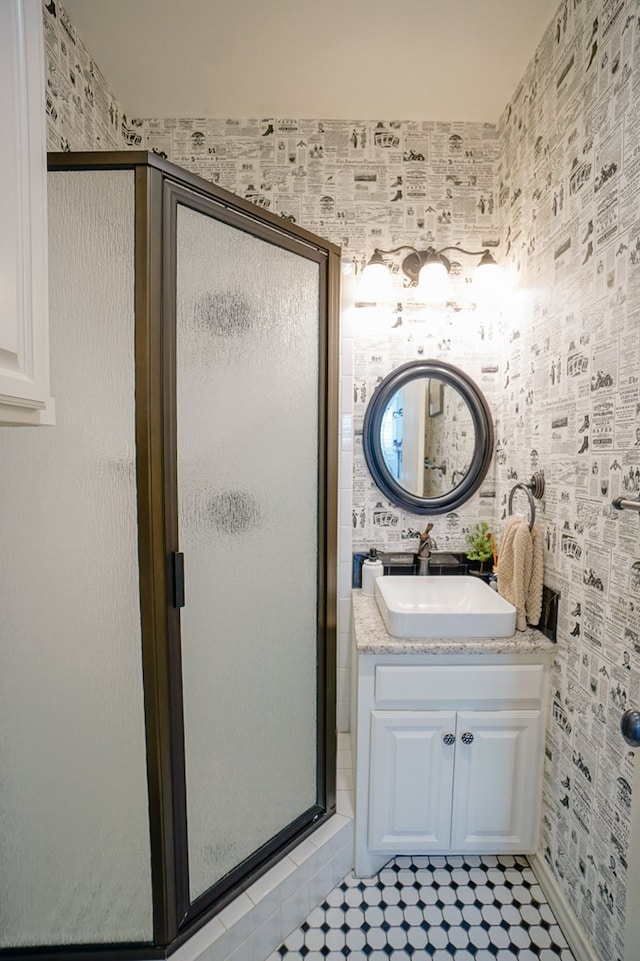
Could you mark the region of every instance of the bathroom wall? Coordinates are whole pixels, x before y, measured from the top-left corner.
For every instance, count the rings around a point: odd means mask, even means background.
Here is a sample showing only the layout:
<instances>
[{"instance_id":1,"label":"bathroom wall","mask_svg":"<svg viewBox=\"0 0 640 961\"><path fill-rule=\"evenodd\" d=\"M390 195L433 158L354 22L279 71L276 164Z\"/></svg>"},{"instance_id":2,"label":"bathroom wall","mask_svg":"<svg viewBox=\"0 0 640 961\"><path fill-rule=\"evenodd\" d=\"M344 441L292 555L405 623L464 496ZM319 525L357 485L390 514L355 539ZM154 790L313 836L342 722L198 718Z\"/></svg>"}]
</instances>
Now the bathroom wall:
<instances>
[{"instance_id":1,"label":"bathroom wall","mask_svg":"<svg viewBox=\"0 0 640 961\"><path fill-rule=\"evenodd\" d=\"M43 13L46 81L47 145L49 151L122 149L127 146L136 147L136 134L128 128L126 117L97 65L90 55L66 12L57 0L43 0Z\"/></svg>"},{"instance_id":2,"label":"bathroom wall","mask_svg":"<svg viewBox=\"0 0 640 961\"><path fill-rule=\"evenodd\" d=\"M621 493L636 497L640 486L640 336L638 289L640 281L640 131L637 108L640 79L640 33L635 0L581 3L564 0L499 123L498 205L503 255L517 273L519 293L506 320L508 337L496 471L501 519L511 484L529 478L533 469L544 469L547 487L539 522L545 538L545 582L562 593L557 654L553 663L543 825L543 854L578 914L601 961L622 957L633 754L619 736L619 719L626 706L637 708L640 679L640 541L637 515L613 511L610 500Z\"/></svg>"}]
</instances>

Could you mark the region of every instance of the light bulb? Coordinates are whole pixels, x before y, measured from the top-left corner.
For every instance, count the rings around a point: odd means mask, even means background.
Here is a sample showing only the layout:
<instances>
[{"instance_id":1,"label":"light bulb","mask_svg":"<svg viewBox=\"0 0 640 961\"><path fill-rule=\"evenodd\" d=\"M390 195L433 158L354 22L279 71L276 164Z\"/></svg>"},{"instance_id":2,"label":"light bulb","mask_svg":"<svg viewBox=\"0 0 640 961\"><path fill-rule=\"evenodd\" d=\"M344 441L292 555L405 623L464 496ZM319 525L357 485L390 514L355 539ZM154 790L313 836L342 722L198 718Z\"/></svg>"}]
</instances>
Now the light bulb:
<instances>
[{"instance_id":1,"label":"light bulb","mask_svg":"<svg viewBox=\"0 0 640 961\"><path fill-rule=\"evenodd\" d=\"M380 254L376 251L364 269L361 277L359 295L360 299L366 302L385 303L393 300L393 288L389 271Z\"/></svg>"},{"instance_id":2,"label":"light bulb","mask_svg":"<svg viewBox=\"0 0 640 961\"><path fill-rule=\"evenodd\" d=\"M429 259L421 268L418 281L418 291L420 298L426 303L438 303L446 301L449 295L449 276L445 264L435 259Z\"/></svg>"},{"instance_id":3,"label":"light bulb","mask_svg":"<svg viewBox=\"0 0 640 961\"><path fill-rule=\"evenodd\" d=\"M475 270L473 277L473 291L476 301L480 304L490 304L494 303L500 299L502 292L502 274L500 268L495 262L490 254L485 254L480 264Z\"/></svg>"}]
</instances>

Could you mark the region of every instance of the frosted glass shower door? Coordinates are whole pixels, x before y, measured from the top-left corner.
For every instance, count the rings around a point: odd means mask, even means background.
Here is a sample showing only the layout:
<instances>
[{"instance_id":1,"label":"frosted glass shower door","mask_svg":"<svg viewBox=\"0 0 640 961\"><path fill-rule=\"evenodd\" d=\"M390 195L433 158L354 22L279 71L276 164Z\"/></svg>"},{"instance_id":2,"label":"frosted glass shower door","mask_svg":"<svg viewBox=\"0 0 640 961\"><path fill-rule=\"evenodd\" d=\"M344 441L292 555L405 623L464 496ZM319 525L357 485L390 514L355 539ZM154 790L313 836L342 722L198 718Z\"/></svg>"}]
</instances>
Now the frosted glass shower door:
<instances>
[{"instance_id":1,"label":"frosted glass shower door","mask_svg":"<svg viewBox=\"0 0 640 961\"><path fill-rule=\"evenodd\" d=\"M181 204L177 211L177 330L176 334L178 537L185 564L185 607L180 611L182 660L189 893L192 902L317 803L317 782L318 431L320 263Z\"/></svg>"}]
</instances>

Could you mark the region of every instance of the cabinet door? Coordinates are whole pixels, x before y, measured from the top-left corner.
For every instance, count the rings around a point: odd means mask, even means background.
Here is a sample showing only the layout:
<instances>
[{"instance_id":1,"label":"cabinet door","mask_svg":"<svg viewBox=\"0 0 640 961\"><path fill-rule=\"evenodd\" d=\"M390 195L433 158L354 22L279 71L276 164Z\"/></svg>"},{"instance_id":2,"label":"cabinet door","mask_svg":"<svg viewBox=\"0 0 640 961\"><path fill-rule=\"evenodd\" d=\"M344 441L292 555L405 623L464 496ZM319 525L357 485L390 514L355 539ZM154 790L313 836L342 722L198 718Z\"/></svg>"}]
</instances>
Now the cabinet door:
<instances>
[{"instance_id":1,"label":"cabinet door","mask_svg":"<svg viewBox=\"0 0 640 961\"><path fill-rule=\"evenodd\" d=\"M449 843L455 743L445 744L444 737L455 733L455 711L417 712L372 712L369 826L369 846L372 851L395 853L423 853L448 850Z\"/></svg>"},{"instance_id":2,"label":"cabinet door","mask_svg":"<svg viewBox=\"0 0 640 961\"><path fill-rule=\"evenodd\" d=\"M539 710L493 712L459 712L457 718L456 760L451 843L451 851L484 852L534 852L537 845L541 769L540 750L541 715Z\"/></svg>"},{"instance_id":3,"label":"cabinet door","mask_svg":"<svg viewBox=\"0 0 640 961\"><path fill-rule=\"evenodd\" d=\"M53 410L49 392L48 326L46 255L46 161L44 131L44 70L42 8L41 0L4 0L0 5L0 79L3 95L0 99L0 120L4 136L3 150L0 154L0 361L0 424L33 425L52 422Z\"/></svg>"}]
</instances>

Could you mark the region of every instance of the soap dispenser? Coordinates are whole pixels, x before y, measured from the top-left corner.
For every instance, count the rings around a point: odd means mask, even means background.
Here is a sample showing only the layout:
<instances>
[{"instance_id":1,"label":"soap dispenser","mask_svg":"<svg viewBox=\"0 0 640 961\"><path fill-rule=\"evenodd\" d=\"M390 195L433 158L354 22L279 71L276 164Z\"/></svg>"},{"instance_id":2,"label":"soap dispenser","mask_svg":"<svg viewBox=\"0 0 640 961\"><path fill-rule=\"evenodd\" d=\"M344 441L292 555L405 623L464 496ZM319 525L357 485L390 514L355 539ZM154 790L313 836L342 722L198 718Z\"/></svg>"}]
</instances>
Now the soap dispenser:
<instances>
[{"instance_id":1,"label":"soap dispenser","mask_svg":"<svg viewBox=\"0 0 640 961\"><path fill-rule=\"evenodd\" d=\"M375 580L383 574L383 565L378 557L376 548L371 548L368 556L363 563L362 568L362 594L369 596L374 596L374 592Z\"/></svg>"}]
</instances>

